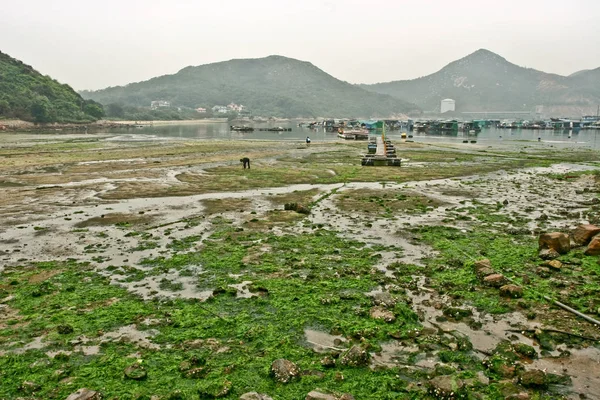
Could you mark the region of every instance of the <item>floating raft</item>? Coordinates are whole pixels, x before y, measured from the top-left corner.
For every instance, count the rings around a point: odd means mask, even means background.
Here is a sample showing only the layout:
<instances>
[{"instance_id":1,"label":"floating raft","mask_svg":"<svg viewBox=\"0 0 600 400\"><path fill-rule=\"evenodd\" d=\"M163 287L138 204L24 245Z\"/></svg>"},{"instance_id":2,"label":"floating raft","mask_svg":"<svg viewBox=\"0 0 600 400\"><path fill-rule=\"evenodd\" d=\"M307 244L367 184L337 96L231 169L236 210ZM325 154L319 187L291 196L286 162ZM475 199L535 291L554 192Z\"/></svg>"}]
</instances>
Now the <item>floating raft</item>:
<instances>
[{"instance_id":1,"label":"floating raft","mask_svg":"<svg viewBox=\"0 0 600 400\"><path fill-rule=\"evenodd\" d=\"M375 143L371 142L368 145L369 154L364 156L361 161L361 165L366 166L401 166L401 160L397 157L395 148L390 141L384 141L382 137L377 137Z\"/></svg>"}]
</instances>

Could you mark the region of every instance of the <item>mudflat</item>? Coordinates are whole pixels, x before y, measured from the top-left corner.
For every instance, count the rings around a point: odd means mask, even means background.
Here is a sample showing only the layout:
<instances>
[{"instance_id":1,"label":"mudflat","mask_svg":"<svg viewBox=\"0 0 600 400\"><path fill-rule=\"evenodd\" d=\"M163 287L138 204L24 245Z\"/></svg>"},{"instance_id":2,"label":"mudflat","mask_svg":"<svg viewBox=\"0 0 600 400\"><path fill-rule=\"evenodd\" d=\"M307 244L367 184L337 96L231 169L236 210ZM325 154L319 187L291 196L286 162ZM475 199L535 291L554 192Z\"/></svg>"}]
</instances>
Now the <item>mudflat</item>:
<instances>
[{"instance_id":1,"label":"mudflat","mask_svg":"<svg viewBox=\"0 0 600 400\"><path fill-rule=\"evenodd\" d=\"M403 167L364 167L359 164L367 143L330 142L307 145L301 142L172 140L141 134L1 134L0 145L0 398L63 399L84 387L107 398L166 399L219 398L340 398L373 399L406 398L600 398L600 328L546 301L545 295L593 318L600 319L600 264L585 243L547 259L540 258L538 237L545 232L568 233L581 224L600 224L600 153L575 147L558 150L542 143L525 142L505 147L452 144L395 143ZM242 169L241 157L251 158L252 169Z\"/></svg>"}]
</instances>

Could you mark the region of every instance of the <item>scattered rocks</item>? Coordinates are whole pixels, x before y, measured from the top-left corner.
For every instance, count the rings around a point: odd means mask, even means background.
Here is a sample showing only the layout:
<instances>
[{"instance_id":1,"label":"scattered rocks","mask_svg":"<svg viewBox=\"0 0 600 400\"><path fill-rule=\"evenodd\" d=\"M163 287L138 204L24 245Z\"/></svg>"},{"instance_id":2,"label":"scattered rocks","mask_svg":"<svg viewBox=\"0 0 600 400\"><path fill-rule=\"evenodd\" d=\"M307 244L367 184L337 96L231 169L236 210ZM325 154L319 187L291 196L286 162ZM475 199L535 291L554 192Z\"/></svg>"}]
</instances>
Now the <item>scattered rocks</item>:
<instances>
[{"instance_id":1,"label":"scattered rocks","mask_svg":"<svg viewBox=\"0 0 600 400\"><path fill-rule=\"evenodd\" d=\"M124 372L125 377L126 377L133 380L142 380L146 378L147 377L147 373L145 369L141 364L137 363L135 363L125 369Z\"/></svg>"},{"instance_id":2,"label":"scattered rocks","mask_svg":"<svg viewBox=\"0 0 600 400\"><path fill-rule=\"evenodd\" d=\"M256 392L247 392L249 393L242 394L239 399L240 400L274 400L269 396L265 394L260 394Z\"/></svg>"},{"instance_id":3,"label":"scattered rocks","mask_svg":"<svg viewBox=\"0 0 600 400\"><path fill-rule=\"evenodd\" d=\"M568 235L564 233L560 232L552 232L540 235L539 240L539 250L546 249L552 249L561 254L565 254L569 252L570 248L570 240Z\"/></svg>"},{"instance_id":4,"label":"scattered rocks","mask_svg":"<svg viewBox=\"0 0 600 400\"><path fill-rule=\"evenodd\" d=\"M535 369L523 372L519 378L519 381L523 386L531 388L542 388L546 387L548 383L547 381L547 377L545 372L540 370Z\"/></svg>"},{"instance_id":5,"label":"scattered rocks","mask_svg":"<svg viewBox=\"0 0 600 400\"><path fill-rule=\"evenodd\" d=\"M500 287L499 292L500 290L500 295L505 296L503 297L517 298L521 298L523 295L523 291L522 287L519 286L514 284L508 284Z\"/></svg>"},{"instance_id":6,"label":"scattered rocks","mask_svg":"<svg viewBox=\"0 0 600 400\"><path fill-rule=\"evenodd\" d=\"M580 225L574 229L571 233L571 237L576 245L581 246L587 245L591 240L595 236L600 233L600 228L594 225L588 224L583 224L585 225Z\"/></svg>"},{"instance_id":7,"label":"scattered rocks","mask_svg":"<svg viewBox=\"0 0 600 400\"><path fill-rule=\"evenodd\" d=\"M506 397L505 396L505 400L529 400L530 398L529 394L525 392L521 392L519 393L510 395Z\"/></svg>"},{"instance_id":8,"label":"scattered rocks","mask_svg":"<svg viewBox=\"0 0 600 400\"><path fill-rule=\"evenodd\" d=\"M370 313L371 318L378 320L383 320L386 322L390 323L395 321L396 319L394 313L379 306L378 306L371 308Z\"/></svg>"},{"instance_id":9,"label":"scattered rocks","mask_svg":"<svg viewBox=\"0 0 600 400\"><path fill-rule=\"evenodd\" d=\"M278 359L272 362L271 369L271 373L278 382L287 383L300 375L300 371L296 364L288 360L284 359Z\"/></svg>"},{"instance_id":10,"label":"scattered rocks","mask_svg":"<svg viewBox=\"0 0 600 400\"><path fill-rule=\"evenodd\" d=\"M364 366L368 365L369 361L370 355L367 351L358 345L354 345L345 353L341 356L340 361L341 365L352 366Z\"/></svg>"},{"instance_id":11,"label":"scattered rocks","mask_svg":"<svg viewBox=\"0 0 600 400\"><path fill-rule=\"evenodd\" d=\"M507 284L507 281L505 277L501 274L493 274L485 277L483 281L487 285L492 287L496 287L498 288Z\"/></svg>"},{"instance_id":12,"label":"scattered rocks","mask_svg":"<svg viewBox=\"0 0 600 400\"><path fill-rule=\"evenodd\" d=\"M69 395L66 399L67 400L101 400L102 398L102 394L98 392L86 388L82 388L77 391Z\"/></svg>"}]
</instances>

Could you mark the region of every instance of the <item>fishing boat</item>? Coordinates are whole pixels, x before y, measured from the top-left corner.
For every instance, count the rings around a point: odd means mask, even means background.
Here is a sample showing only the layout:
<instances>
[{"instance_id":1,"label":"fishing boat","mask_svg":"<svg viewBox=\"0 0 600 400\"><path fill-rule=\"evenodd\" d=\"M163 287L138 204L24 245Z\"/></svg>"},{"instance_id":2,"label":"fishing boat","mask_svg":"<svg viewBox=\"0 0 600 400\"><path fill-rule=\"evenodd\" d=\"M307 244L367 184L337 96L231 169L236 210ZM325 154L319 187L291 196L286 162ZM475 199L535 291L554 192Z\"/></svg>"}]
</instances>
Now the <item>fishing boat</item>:
<instances>
[{"instance_id":1,"label":"fishing boat","mask_svg":"<svg viewBox=\"0 0 600 400\"><path fill-rule=\"evenodd\" d=\"M234 125L230 126L230 128L231 131L245 132L252 132L255 130L253 129L255 128L244 125L240 126L235 126Z\"/></svg>"},{"instance_id":2,"label":"fishing boat","mask_svg":"<svg viewBox=\"0 0 600 400\"><path fill-rule=\"evenodd\" d=\"M346 131L342 129L338 129L338 137L348 140L367 140L369 137L369 132L365 130L350 130Z\"/></svg>"}]
</instances>

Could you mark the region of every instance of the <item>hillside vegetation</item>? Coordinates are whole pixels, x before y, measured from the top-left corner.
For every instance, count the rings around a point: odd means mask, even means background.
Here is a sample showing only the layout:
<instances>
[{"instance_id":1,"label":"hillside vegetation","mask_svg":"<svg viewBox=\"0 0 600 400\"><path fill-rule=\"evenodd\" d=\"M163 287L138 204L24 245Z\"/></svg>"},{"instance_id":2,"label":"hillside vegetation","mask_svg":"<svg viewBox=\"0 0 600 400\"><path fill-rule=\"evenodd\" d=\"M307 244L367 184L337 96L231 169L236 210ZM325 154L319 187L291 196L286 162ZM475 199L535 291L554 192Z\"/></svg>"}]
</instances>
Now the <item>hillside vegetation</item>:
<instances>
[{"instance_id":1,"label":"hillside vegetation","mask_svg":"<svg viewBox=\"0 0 600 400\"><path fill-rule=\"evenodd\" d=\"M40 123L50 123L54 122L67 123L80 123L93 121L101 118L104 114L102 106L93 101L86 101L68 85L62 84L51 78L41 74L28 65L5 54L0 51L0 118L13 118Z\"/></svg>"},{"instance_id":2,"label":"hillside vegetation","mask_svg":"<svg viewBox=\"0 0 600 400\"><path fill-rule=\"evenodd\" d=\"M200 107L209 108L215 105L225 105L231 102L243 104L253 115L287 117L315 117L319 116L354 117L388 116L417 111L417 106L390 96L373 93L337 79L321 70L310 63L279 56L270 56L265 58L255 59L240 59L193 67L187 67L175 74L162 76L145 81L120 87L113 87L102 90L80 92L84 97L98 101L106 105L115 104L126 106L148 107L153 100L169 100L174 107Z\"/></svg>"},{"instance_id":3,"label":"hillside vegetation","mask_svg":"<svg viewBox=\"0 0 600 400\"><path fill-rule=\"evenodd\" d=\"M406 101L413 102L427 111L439 111L441 99L448 98L456 100L457 111L532 111L538 105L543 105L545 112L555 112L576 115L595 113L597 105L600 104L600 69L579 72L568 77L547 73L533 69L521 67L488 50L481 49L459 60L452 62L436 73L416 79L366 85L361 85L362 88L378 93L387 94Z\"/></svg>"}]
</instances>

